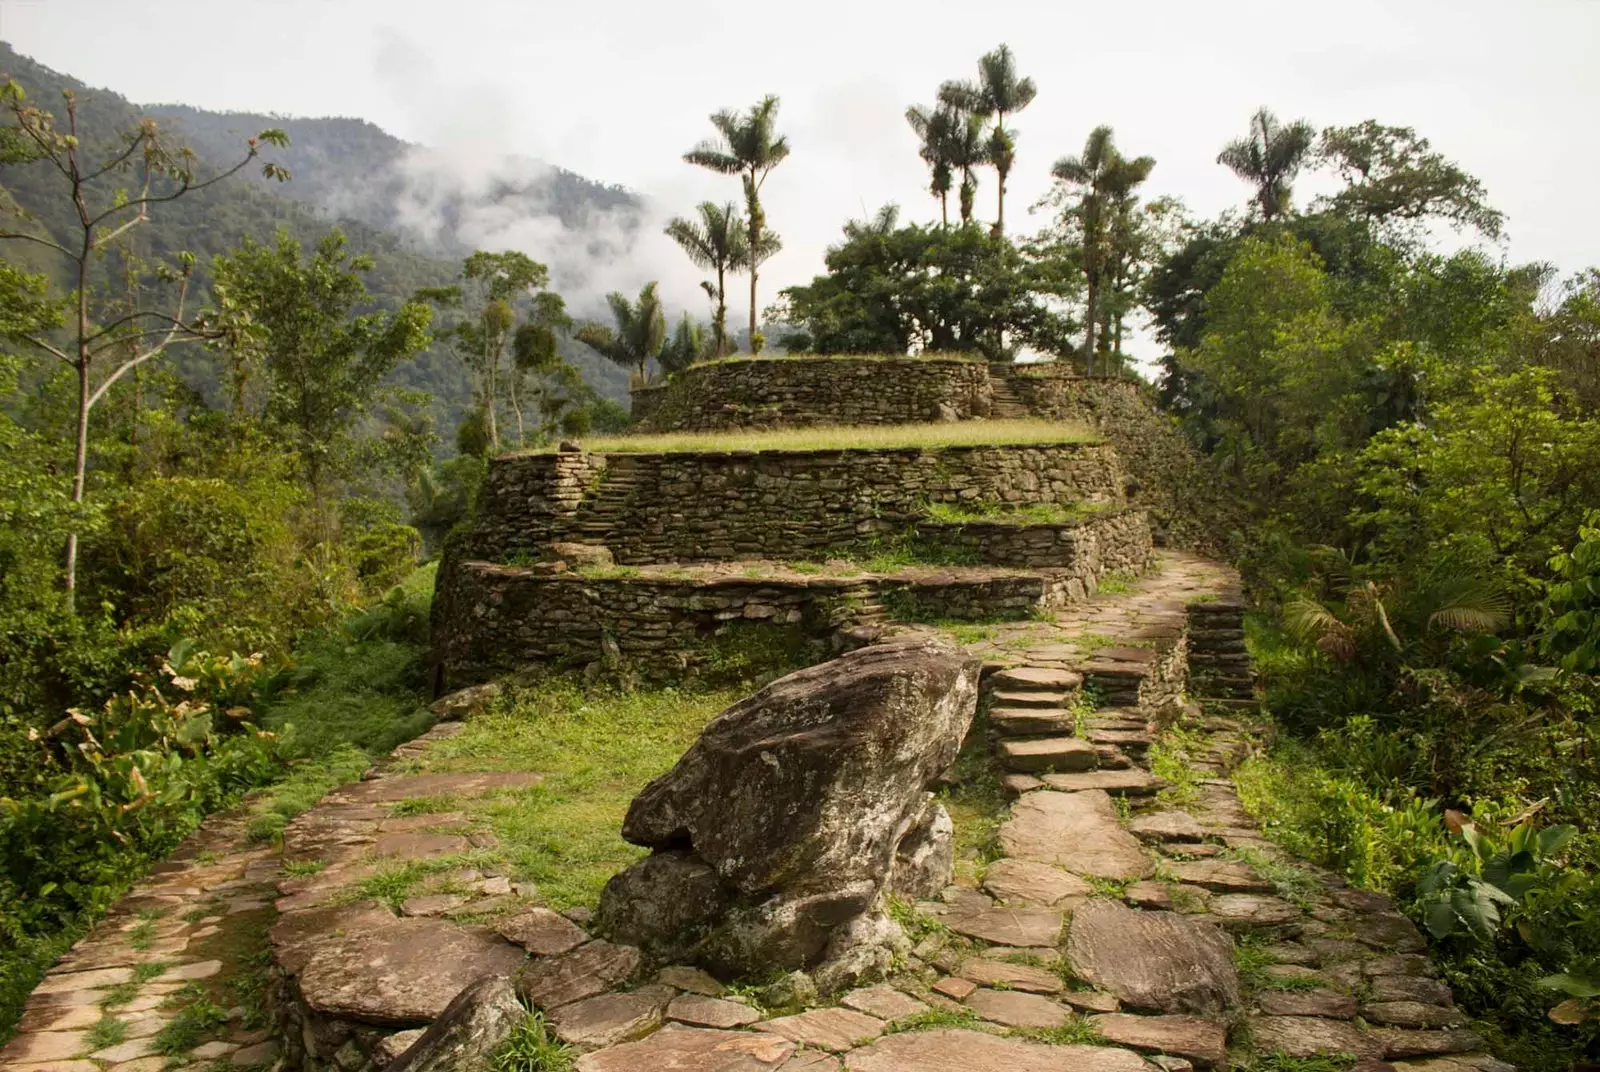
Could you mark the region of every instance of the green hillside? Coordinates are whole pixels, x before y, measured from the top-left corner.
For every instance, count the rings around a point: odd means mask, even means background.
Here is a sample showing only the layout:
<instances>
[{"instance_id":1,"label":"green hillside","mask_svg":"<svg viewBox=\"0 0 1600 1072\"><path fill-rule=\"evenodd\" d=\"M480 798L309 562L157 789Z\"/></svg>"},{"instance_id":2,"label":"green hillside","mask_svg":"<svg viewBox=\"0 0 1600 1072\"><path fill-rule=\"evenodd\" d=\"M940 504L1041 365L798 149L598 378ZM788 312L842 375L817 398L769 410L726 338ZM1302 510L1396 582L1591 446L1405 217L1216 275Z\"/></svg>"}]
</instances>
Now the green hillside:
<instances>
[{"instance_id":1,"label":"green hillside","mask_svg":"<svg viewBox=\"0 0 1600 1072\"><path fill-rule=\"evenodd\" d=\"M77 98L80 128L91 156L110 148L115 133L150 115L170 121L198 157L197 175L207 177L242 157L245 139L265 127L288 128L294 144L271 155L291 168L292 182L270 184L251 168L218 185L156 208L135 240L139 255L165 259L185 249L199 256L200 300L205 300L209 261L247 236L266 241L281 226L309 245L335 225L346 232L353 250L370 254L375 263L366 280L377 306L393 308L420 288L444 285L456 279L461 261L456 250L418 250L381 226L382 213L367 212L370 220L326 211L317 201L358 176L393 162L407 144L362 121L341 119L289 120L267 116L218 115L183 107L143 108L108 89L97 89L39 64L0 41L0 74L18 82L40 105L59 112L62 91L71 90ZM395 371L393 381L434 395L434 416L448 443L468 401L469 384L457 361L437 345ZM6 169L0 181L0 206L20 208L38 232L61 237L73 223L55 177L44 163ZM627 373L582 344L566 339L561 350L601 396L626 403ZM196 347L173 351L171 361L200 393L215 398L217 375L209 356ZM62 270L58 257L25 243L11 243L6 256L20 267L53 274ZM615 198L631 196L571 175L569 188Z\"/></svg>"}]
</instances>

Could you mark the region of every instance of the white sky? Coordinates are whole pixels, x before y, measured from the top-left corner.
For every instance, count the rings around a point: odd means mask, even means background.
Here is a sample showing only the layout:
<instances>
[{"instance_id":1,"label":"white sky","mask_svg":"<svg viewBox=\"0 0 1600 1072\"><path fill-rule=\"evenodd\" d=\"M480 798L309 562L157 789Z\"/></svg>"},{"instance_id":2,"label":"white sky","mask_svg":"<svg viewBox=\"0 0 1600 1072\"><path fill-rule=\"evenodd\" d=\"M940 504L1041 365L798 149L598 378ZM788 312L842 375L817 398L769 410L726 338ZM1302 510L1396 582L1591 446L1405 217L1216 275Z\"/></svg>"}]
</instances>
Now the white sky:
<instances>
[{"instance_id":1,"label":"white sky","mask_svg":"<svg viewBox=\"0 0 1600 1072\"><path fill-rule=\"evenodd\" d=\"M1025 209L1046 190L1051 162L1078 149L1094 124L1112 123L1123 151L1157 157L1148 193L1178 195L1199 215L1244 203L1248 190L1214 158L1259 104L1321 127L1367 119L1413 127L1486 183L1491 202L1509 215L1509 260L1549 260L1568 271L1600 262L1600 215L1591 196L1600 166L1600 139L1593 136L1600 97L1600 0L1343 0L1337 4L1236 1L1105 3L836 0L677 3L463 0L0 0L0 36L46 64L142 102L182 102L209 109L365 117L400 137L473 157L519 153L643 192L666 214L688 212L700 199L735 200L737 183L682 164L680 154L710 132L707 114L777 93L794 154L769 180L764 202L787 248L763 270L763 305L782 285L809 280L844 221L895 200L912 220L937 215L903 110L932 100L940 80L974 76L977 55L1006 40L1040 89L1036 102L1013 121L1021 137L1007 205L1012 232L1034 229ZM977 203L982 218L994 215L993 172L983 173ZM684 261L684 276L663 286L687 302L697 276Z\"/></svg>"}]
</instances>

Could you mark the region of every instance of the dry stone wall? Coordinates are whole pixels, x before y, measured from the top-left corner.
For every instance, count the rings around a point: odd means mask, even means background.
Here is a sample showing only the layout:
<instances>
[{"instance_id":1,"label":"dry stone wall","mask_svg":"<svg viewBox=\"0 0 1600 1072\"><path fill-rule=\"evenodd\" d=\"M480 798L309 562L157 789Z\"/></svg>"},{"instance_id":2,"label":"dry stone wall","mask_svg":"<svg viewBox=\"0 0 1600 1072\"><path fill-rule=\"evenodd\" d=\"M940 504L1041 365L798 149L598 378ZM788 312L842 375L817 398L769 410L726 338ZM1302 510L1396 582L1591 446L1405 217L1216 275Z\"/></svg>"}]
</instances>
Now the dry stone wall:
<instances>
[{"instance_id":1,"label":"dry stone wall","mask_svg":"<svg viewBox=\"0 0 1600 1072\"><path fill-rule=\"evenodd\" d=\"M942 550L954 558L964 558L990 565L1014 568L1060 571L1084 581L1114 571L1134 572L1147 568L1152 554L1150 527L1144 510L1128 508L1090 516L1074 522L1017 524L1004 521L922 522L917 527L918 538L928 546Z\"/></svg>"},{"instance_id":2,"label":"dry stone wall","mask_svg":"<svg viewBox=\"0 0 1600 1072\"><path fill-rule=\"evenodd\" d=\"M605 543L619 564L795 557L842 551L909 530L926 514L927 504L1055 504L1079 502L1121 506L1126 478L1112 447L1098 443L915 449L629 454L526 454L493 460L464 557L505 562L554 540Z\"/></svg>"},{"instance_id":3,"label":"dry stone wall","mask_svg":"<svg viewBox=\"0 0 1600 1072\"><path fill-rule=\"evenodd\" d=\"M890 424L989 417L992 392L986 367L982 362L957 358L886 359L882 358L782 358L726 361L693 366L662 385L633 390L632 413L637 427L650 431L700 431L773 426Z\"/></svg>"}]
</instances>

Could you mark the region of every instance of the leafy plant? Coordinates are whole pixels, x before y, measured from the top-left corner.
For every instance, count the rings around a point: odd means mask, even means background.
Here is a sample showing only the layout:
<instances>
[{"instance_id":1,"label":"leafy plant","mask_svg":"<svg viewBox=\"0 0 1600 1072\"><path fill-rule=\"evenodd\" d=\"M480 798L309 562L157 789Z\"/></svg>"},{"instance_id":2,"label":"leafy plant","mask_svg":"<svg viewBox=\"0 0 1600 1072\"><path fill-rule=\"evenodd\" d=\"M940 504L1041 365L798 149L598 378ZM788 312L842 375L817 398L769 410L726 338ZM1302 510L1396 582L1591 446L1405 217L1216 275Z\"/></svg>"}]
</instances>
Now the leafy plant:
<instances>
[{"instance_id":1,"label":"leafy plant","mask_svg":"<svg viewBox=\"0 0 1600 1072\"><path fill-rule=\"evenodd\" d=\"M1485 942L1499 934L1507 912L1522 902L1528 893L1557 867L1556 858L1577 833L1573 826L1554 826L1538 831L1526 820L1501 839L1480 829L1470 821L1461 825L1460 834L1465 851L1456 850L1450 858L1435 860L1418 883L1418 908L1431 935L1441 939L1464 934Z\"/></svg>"},{"instance_id":2,"label":"leafy plant","mask_svg":"<svg viewBox=\"0 0 1600 1072\"><path fill-rule=\"evenodd\" d=\"M493 1057L491 1064L492 1072L570 1072L577 1056L574 1050L554 1037L541 1012L531 1012L512 1032L510 1036Z\"/></svg>"}]
</instances>

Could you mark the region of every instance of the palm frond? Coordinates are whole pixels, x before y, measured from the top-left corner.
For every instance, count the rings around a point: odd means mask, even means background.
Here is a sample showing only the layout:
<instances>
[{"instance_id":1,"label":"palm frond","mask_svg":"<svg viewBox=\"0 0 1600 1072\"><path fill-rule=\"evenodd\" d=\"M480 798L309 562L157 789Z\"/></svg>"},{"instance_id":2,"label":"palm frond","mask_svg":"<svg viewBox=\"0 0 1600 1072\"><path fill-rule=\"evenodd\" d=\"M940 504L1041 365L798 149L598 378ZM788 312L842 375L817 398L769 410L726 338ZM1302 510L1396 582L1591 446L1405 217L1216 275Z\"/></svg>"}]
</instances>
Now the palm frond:
<instances>
[{"instance_id":1,"label":"palm frond","mask_svg":"<svg viewBox=\"0 0 1600 1072\"><path fill-rule=\"evenodd\" d=\"M1343 628L1344 624L1330 609L1318 601L1302 595L1288 601L1283 608L1284 627L1293 639L1305 642L1315 642L1325 635Z\"/></svg>"},{"instance_id":2,"label":"palm frond","mask_svg":"<svg viewBox=\"0 0 1600 1072\"><path fill-rule=\"evenodd\" d=\"M1438 583L1429 594L1433 608L1427 619L1427 626L1462 632L1494 632L1510 621L1510 604L1505 594L1491 583L1473 578L1459 577Z\"/></svg>"}]
</instances>

